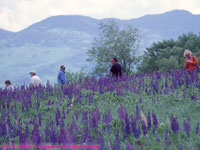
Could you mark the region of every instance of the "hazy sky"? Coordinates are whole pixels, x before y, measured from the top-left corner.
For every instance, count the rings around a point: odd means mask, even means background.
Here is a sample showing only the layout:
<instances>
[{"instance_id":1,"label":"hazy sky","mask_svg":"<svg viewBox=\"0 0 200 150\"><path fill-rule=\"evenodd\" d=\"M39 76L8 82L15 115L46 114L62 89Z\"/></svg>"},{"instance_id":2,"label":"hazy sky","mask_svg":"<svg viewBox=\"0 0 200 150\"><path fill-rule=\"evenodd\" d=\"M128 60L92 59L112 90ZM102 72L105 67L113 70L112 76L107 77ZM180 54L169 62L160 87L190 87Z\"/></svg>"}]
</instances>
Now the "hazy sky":
<instances>
[{"instance_id":1,"label":"hazy sky","mask_svg":"<svg viewBox=\"0 0 200 150\"><path fill-rule=\"evenodd\" d=\"M200 14L200 0L0 0L0 28L12 31L18 31L23 29L34 23L46 18L50 16L61 15L73 15L75 14L87 16L94 18L100 19L109 17L123 19L128 19L140 17L147 14L154 14L161 13L172 10L177 9L182 9L187 10L195 14Z\"/></svg>"}]
</instances>

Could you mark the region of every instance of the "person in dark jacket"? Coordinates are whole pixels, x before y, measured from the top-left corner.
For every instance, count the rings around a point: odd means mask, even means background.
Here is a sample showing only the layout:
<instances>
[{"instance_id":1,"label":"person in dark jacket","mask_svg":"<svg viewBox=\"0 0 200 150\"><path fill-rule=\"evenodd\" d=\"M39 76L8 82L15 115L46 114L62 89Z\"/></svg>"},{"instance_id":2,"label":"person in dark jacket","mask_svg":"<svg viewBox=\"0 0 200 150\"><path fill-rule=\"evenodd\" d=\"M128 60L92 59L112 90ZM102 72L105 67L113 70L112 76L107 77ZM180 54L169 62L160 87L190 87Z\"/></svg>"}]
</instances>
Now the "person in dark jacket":
<instances>
[{"instance_id":1,"label":"person in dark jacket","mask_svg":"<svg viewBox=\"0 0 200 150\"><path fill-rule=\"evenodd\" d=\"M112 77L122 77L122 68L120 64L118 62L117 58L113 58L112 60L112 64L113 64L110 70L110 71L112 75Z\"/></svg>"},{"instance_id":2,"label":"person in dark jacket","mask_svg":"<svg viewBox=\"0 0 200 150\"><path fill-rule=\"evenodd\" d=\"M66 66L62 65L60 66L60 70L57 77L57 81L59 85L63 85L67 83L67 79L65 73L65 67Z\"/></svg>"}]
</instances>

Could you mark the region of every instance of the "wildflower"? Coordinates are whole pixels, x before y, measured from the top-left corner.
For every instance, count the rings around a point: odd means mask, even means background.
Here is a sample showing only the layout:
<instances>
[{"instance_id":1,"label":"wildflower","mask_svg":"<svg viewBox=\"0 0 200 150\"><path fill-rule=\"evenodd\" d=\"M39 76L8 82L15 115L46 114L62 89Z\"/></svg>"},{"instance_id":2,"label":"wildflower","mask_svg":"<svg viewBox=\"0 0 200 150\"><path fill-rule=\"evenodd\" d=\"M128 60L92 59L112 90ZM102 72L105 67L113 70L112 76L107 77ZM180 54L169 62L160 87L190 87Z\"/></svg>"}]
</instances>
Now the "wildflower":
<instances>
[{"instance_id":1,"label":"wildflower","mask_svg":"<svg viewBox=\"0 0 200 150\"><path fill-rule=\"evenodd\" d=\"M130 134L130 124L127 112L125 118L126 129L125 130L127 134Z\"/></svg>"},{"instance_id":2,"label":"wildflower","mask_svg":"<svg viewBox=\"0 0 200 150\"><path fill-rule=\"evenodd\" d=\"M199 123L198 121L196 128L196 134L200 133L199 132Z\"/></svg>"},{"instance_id":3,"label":"wildflower","mask_svg":"<svg viewBox=\"0 0 200 150\"><path fill-rule=\"evenodd\" d=\"M168 129L165 129L165 143L167 146L171 145L171 140L170 142L169 136Z\"/></svg>"},{"instance_id":4,"label":"wildflower","mask_svg":"<svg viewBox=\"0 0 200 150\"><path fill-rule=\"evenodd\" d=\"M134 150L134 147L127 142L126 144L127 150Z\"/></svg>"},{"instance_id":5,"label":"wildflower","mask_svg":"<svg viewBox=\"0 0 200 150\"><path fill-rule=\"evenodd\" d=\"M148 130L151 129L151 118L150 113L149 111L147 118Z\"/></svg>"},{"instance_id":6,"label":"wildflower","mask_svg":"<svg viewBox=\"0 0 200 150\"><path fill-rule=\"evenodd\" d=\"M179 130L179 126L178 122L176 118L172 116L170 119L171 121L171 128L174 133L178 132Z\"/></svg>"},{"instance_id":7,"label":"wildflower","mask_svg":"<svg viewBox=\"0 0 200 150\"><path fill-rule=\"evenodd\" d=\"M153 122L155 129L158 127L158 121L155 113L152 113L153 121Z\"/></svg>"}]
</instances>

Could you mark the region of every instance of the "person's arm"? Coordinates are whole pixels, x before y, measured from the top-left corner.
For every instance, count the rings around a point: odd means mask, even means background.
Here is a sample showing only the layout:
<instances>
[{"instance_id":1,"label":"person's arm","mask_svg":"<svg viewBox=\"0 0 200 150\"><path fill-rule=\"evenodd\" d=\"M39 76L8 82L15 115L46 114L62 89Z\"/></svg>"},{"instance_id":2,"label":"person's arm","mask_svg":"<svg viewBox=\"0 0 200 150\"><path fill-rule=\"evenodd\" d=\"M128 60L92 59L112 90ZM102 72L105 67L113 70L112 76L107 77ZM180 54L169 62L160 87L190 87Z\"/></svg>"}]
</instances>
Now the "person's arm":
<instances>
[{"instance_id":1,"label":"person's arm","mask_svg":"<svg viewBox=\"0 0 200 150\"><path fill-rule=\"evenodd\" d=\"M30 81L30 86L34 86L34 79L32 77Z\"/></svg>"},{"instance_id":2,"label":"person's arm","mask_svg":"<svg viewBox=\"0 0 200 150\"><path fill-rule=\"evenodd\" d=\"M195 67L196 66L198 65L198 61L196 57L197 56L193 56L192 63Z\"/></svg>"},{"instance_id":3,"label":"person's arm","mask_svg":"<svg viewBox=\"0 0 200 150\"><path fill-rule=\"evenodd\" d=\"M189 66L189 62L188 64L187 59L185 59L184 64L184 68L186 68L186 70Z\"/></svg>"},{"instance_id":4,"label":"person's arm","mask_svg":"<svg viewBox=\"0 0 200 150\"><path fill-rule=\"evenodd\" d=\"M62 84L65 84L66 80L65 82L66 77L65 79L65 73L63 73L65 72L61 73L60 79Z\"/></svg>"}]
</instances>

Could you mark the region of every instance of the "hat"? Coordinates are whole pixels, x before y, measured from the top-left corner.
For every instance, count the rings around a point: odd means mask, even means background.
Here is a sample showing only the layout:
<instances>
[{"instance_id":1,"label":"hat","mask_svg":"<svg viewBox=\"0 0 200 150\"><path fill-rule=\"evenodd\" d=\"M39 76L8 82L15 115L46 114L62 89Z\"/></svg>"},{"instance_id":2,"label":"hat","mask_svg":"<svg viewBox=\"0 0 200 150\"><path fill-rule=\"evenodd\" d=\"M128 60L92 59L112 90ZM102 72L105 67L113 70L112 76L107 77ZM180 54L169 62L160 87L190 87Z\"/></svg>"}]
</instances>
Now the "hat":
<instances>
[{"instance_id":1,"label":"hat","mask_svg":"<svg viewBox=\"0 0 200 150\"><path fill-rule=\"evenodd\" d=\"M36 71L32 70L32 71L29 72L35 74L36 74Z\"/></svg>"}]
</instances>

